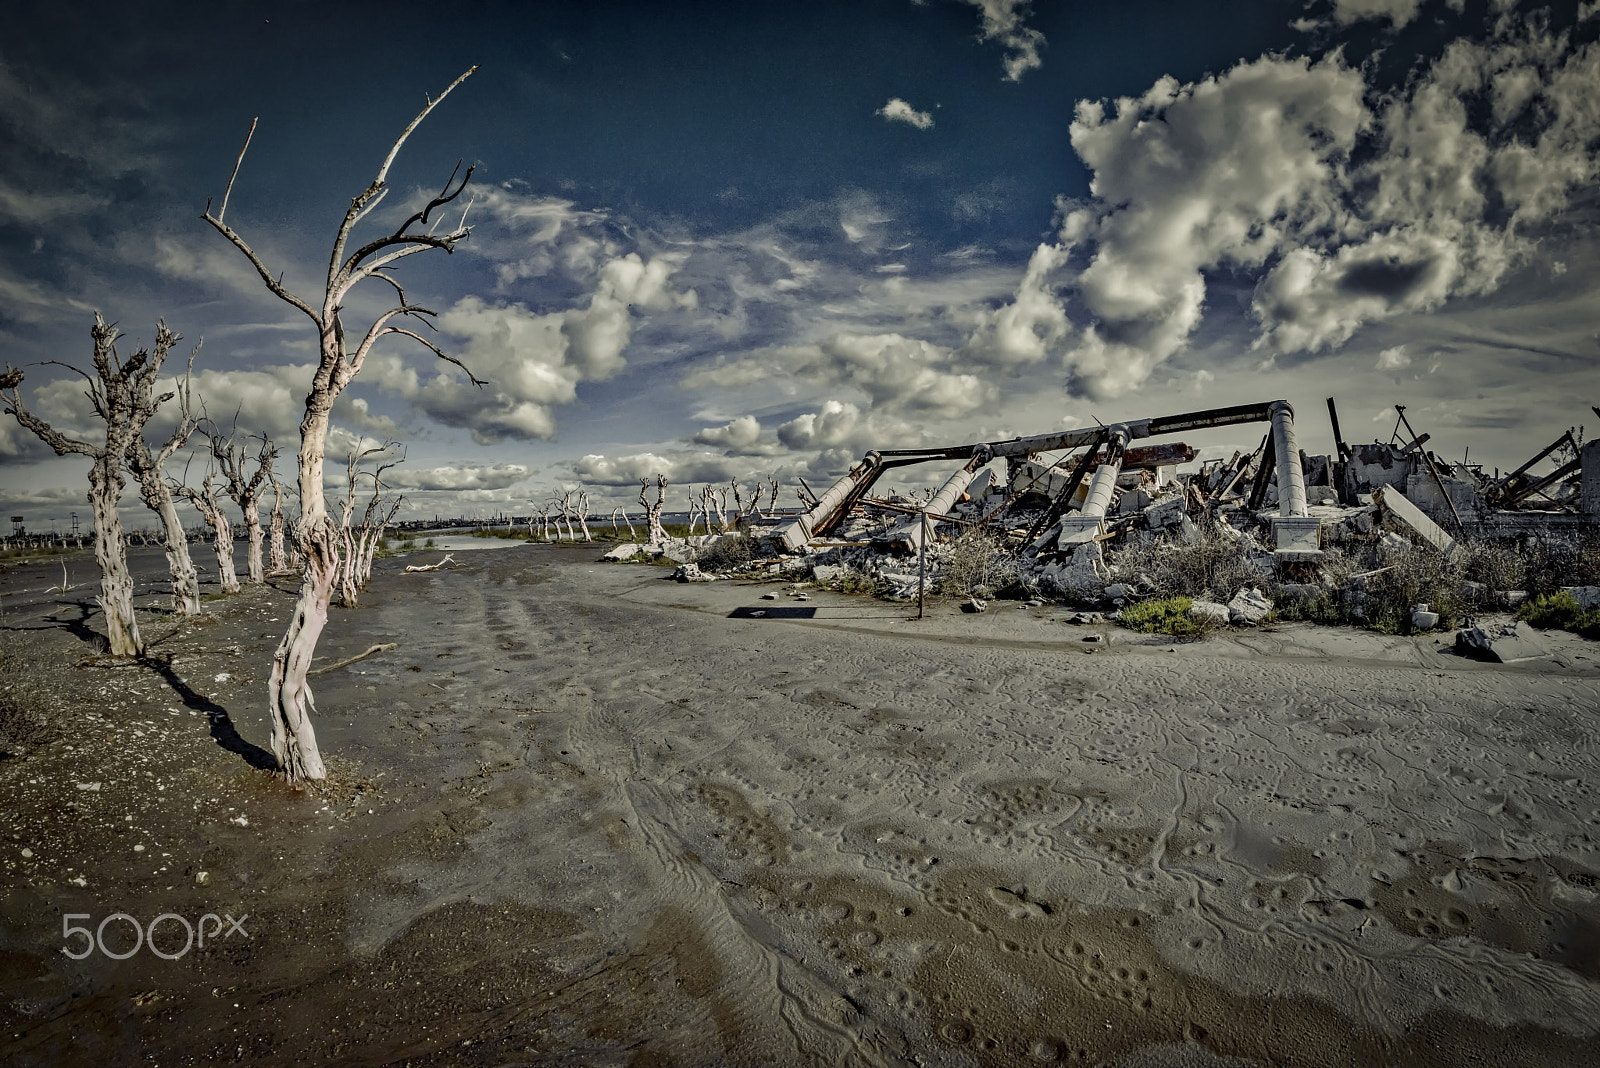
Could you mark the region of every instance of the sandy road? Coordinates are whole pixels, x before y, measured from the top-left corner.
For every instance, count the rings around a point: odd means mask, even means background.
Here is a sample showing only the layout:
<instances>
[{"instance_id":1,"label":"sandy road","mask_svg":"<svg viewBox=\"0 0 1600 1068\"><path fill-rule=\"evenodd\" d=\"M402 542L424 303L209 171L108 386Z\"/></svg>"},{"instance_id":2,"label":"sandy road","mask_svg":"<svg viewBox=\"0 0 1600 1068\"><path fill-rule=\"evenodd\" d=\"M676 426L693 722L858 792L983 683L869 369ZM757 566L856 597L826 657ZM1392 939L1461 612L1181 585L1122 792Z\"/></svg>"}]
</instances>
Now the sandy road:
<instances>
[{"instance_id":1,"label":"sandy road","mask_svg":"<svg viewBox=\"0 0 1600 1068\"><path fill-rule=\"evenodd\" d=\"M84 836L86 888L20 865L4 908L7 976L22 991L2 1021L21 1064L81 1050L121 1057L605 1064L1427 1063L1584 1064L1600 1046L1600 796L1600 679L1591 645L1565 643L1549 661L1494 669L1445 656L1430 642L1294 627L1173 646L1061 623L1064 612L999 606L976 618L940 604L919 624L896 607L813 592L803 603L768 585L670 583L659 569L594 564L585 550L516 546L457 555L458 569L407 577L388 564L362 608L337 613L321 651L330 662L390 640L397 650L319 677L319 731L338 780L326 796L289 796L204 734L172 752L171 788L196 805L194 819L167 800L141 819L218 874L189 897L250 900L261 925L246 955L67 963L51 957L50 909L144 913L165 893L121 851ZM170 640L243 739L264 743L259 677L289 596L275 591L229 603L203 633ZM60 740L0 764L0 787L68 775ZM72 800L90 806L148 798L139 781ZM42 651L83 642L60 628L26 632ZM35 782L20 793L48 824L52 796ZM194 716L149 721L181 737ZM229 804L248 812L248 828L221 819Z\"/></svg>"}]
</instances>

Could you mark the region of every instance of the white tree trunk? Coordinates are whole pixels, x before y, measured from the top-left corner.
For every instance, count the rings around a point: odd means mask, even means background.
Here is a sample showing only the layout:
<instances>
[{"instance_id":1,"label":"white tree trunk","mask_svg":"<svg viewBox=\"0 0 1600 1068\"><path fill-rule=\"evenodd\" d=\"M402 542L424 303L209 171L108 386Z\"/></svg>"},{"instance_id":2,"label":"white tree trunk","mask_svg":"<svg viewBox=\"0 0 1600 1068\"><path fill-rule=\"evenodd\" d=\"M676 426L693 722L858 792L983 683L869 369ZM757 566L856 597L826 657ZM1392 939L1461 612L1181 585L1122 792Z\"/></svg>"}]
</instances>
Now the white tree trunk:
<instances>
[{"instance_id":1,"label":"white tree trunk","mask_svg":"<svg viewBox=\"0 0 1600 1068\"><path fill-rule=\"evenodd\" d=\"M248 541L247 564L247 579L252 584L262 584L265 580L263 561L263 550L264 534L255 500L251 499L244 513Z\"/></svg>"},{"instance_id":2,"label":"white tree trunk","mask_svg":"<svg viewBox=\"0 0 1600 1068\"><path fill-rule=\"evenodd\" d=\"M105 617L111 655L132 656L142 655L143 648L132 603L133 583L126 561L124 540L118 509L119 500L124 483L121 474L121 451L106 450L96 461L91 471L89 497L92 507L95 531L95 555L102 572L99 602Z\"/></svg>"},{"instance_id":3,"label":"white tree trunk","mask_svg":"<svg viewBox=\"0 0 1600 1068\"><path fill-rule=\"evenodd\" d=\"M239 592L240 586L235 569L233 558L233 533L229 522L219 507L208 509L205 516L213 530L213 546L217 564L219 581L224 592L230 594Z\"/></svg>"},{"instance_id":4,"label":"white tree trunk","mask_svg":"<svg viewBox=\"0 0 1600 1068\"><path fill-rule=\"evenodd\" d=\"M162 491L158 506L165 530L164 548L171 576L173 611L179 615L198 615L200 610L198 574L188 550L188 544L175 503L163 483L158 478L157 483Z\"/></svg>"}]
</instances>

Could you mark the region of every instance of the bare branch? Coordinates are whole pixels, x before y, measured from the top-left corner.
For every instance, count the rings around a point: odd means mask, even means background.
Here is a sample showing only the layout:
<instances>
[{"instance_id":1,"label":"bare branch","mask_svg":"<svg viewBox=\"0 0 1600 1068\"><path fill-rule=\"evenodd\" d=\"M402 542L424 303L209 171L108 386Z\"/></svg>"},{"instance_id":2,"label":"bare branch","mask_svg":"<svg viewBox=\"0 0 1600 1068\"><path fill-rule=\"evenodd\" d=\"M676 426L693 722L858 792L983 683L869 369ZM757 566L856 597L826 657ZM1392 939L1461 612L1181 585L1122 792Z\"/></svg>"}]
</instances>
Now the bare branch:
<instances>
[{"instance_id":1,"label":"bare branch","mask_svg":"<svg viewBox=\"0 0 1600 1068\"><path fill-rule=\"evenodd\" d=\"M482 389L488 382L476 378L463 362L456 358L447 354L435 344L413 331L404 328L391 326L386 328L380 333L393 333L407 336L417 341L429 349L438 357L456 366L464 372L472 383Z\"/></svg>"},{"instance_id":2,"label":"bare branch","mask_svg":"<svg viewBox=\"0 0 1600 1068\"><path fill-rule=\"evenodd\" d=\"M221 223L225 215L226 209L231 192L257 125L259 117L253 119L226 188L224 196L217 217L217 222Z\"/></svg>"},{"instance_id":3,"label":"bare branch","mask_svg":"<svg viewBox=\"0 0 1600 1068\"><path fill-rule=\"evenodd\" d=\"M323 326L321 318L306 302L285 288L279 279L275 279L254 250L235 232L219 219L210 215L208 210L202 217L246 255L270 291L281 299L302 311L318 325L319 329Z\"/></svg>"}]
</instances>

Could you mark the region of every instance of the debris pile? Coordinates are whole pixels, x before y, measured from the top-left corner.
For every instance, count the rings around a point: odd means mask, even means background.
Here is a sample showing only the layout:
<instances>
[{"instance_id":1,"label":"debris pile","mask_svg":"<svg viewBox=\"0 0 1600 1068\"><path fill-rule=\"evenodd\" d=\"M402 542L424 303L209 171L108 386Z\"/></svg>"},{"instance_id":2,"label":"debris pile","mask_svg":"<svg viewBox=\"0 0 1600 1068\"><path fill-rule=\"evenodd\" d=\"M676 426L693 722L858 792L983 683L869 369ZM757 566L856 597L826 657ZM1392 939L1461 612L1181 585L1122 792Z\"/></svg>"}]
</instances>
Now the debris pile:
<instances>
[{"instance_id":1,"label":"debris pile","mask_svg":"<svg viewBox=\"0 0 1600 1068\"><path fill-rule=\"evenodd\" d=\"M965 599L963 610L980 613L996 596L1036 603L1044 597L1111 612L1149 597L1187 596L1189 616L1208 624L1251 625L1281 617L1364 623L1405 632L1433 630L1479 613L1515 609L1529 596L1505 547L1528 537L1567 539L1576 572L1557 582L1527 580L1549 591L1574 580L1600 584L1600 451L1575 429L1510 475L1444 461L1424 447L1429 437L1412 433L1402 407L1393 442L1346 446L1331 397L1336 451L1309 455L1297 446L1291 405L1280 401L951 448L871 452L825 493L802 495L807 511L794 517L748 517L734 533L618 547L607 558L656 557L677 563L679 581L706 581L720 572L796 580L903 601L933 589ZM1130 442L1248 421L1270 424L1257 449L1192 464L1197 452L1183 441ZM872 493L882 475L896 468L942 460L961 464L939 487L922 495ZM1490 648L1496 639L1481 629L1463 648ZM731 537L747 550L732 556L714 548ZM1541 460L1555 465L1549 475L1530 474Z\"/></svg>"}]
</instances>

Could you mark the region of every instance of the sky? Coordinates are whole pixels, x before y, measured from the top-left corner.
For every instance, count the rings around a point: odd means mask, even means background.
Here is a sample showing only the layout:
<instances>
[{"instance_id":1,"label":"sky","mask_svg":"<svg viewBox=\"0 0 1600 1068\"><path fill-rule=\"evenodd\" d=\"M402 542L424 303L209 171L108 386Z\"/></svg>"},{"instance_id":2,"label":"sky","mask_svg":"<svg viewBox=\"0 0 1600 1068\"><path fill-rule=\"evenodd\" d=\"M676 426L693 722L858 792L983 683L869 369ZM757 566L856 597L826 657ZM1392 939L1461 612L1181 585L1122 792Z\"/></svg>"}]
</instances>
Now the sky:
<instances>
[{"instance_id":1,"label":"sky","mask_svg":"<svg viewBox=\"0 0 1600 1068\"><path fill-rule=\"evenodd\" d=\"M227 219L290 289L317 305L337 222L426 99L478 66L405 143L368 236L424 205L461 160L475 169L462 199L470 239L408 260L395 272L412 301L436 312L437 342L487 384L481 388L412 340L384 338L335 408L329 476L341 494L346 454L383 441L403 442L406 460L385 476L408 496L402 516L524 514L563 489L585 488L600 512L635 498L640 477L669 476L669 508L683 507L685 485L765 477L825 484L870 449L949 445L1287 397L1296 407L1303 449L1333 451L1325 399L1335 396L1347 440L1389 440L1399 406L1445 458L1514 467L1600 405L1600 202L1600 1L1542 4L1500 0L1123 0L809 0L805 2L283 3L19 3L10 4L0 59L0 360L25 370L24 401L63 431L95 435L81 380L51 360L88 368L94 311L119 324L124 355L151 341L159 318L185 337L167 363L175 372L198 341L193 390L220 431L272 436L289 482L317 346L312 325L268 292L245 258L199 217L224 191L252 118L259 122L229 199ZM40 530L87 512L82 458L58 458L8 416L0 420L0 508ZM371 281L345 301L352 331L387 309L394 291ZM1263 428L1239 427L1189 437L1207 455L1256 445ZM175 460L172 475L196 483L206 471L202 456ZM129 490L126 521L155 527Z\"/></svg>"}]
</instances>

